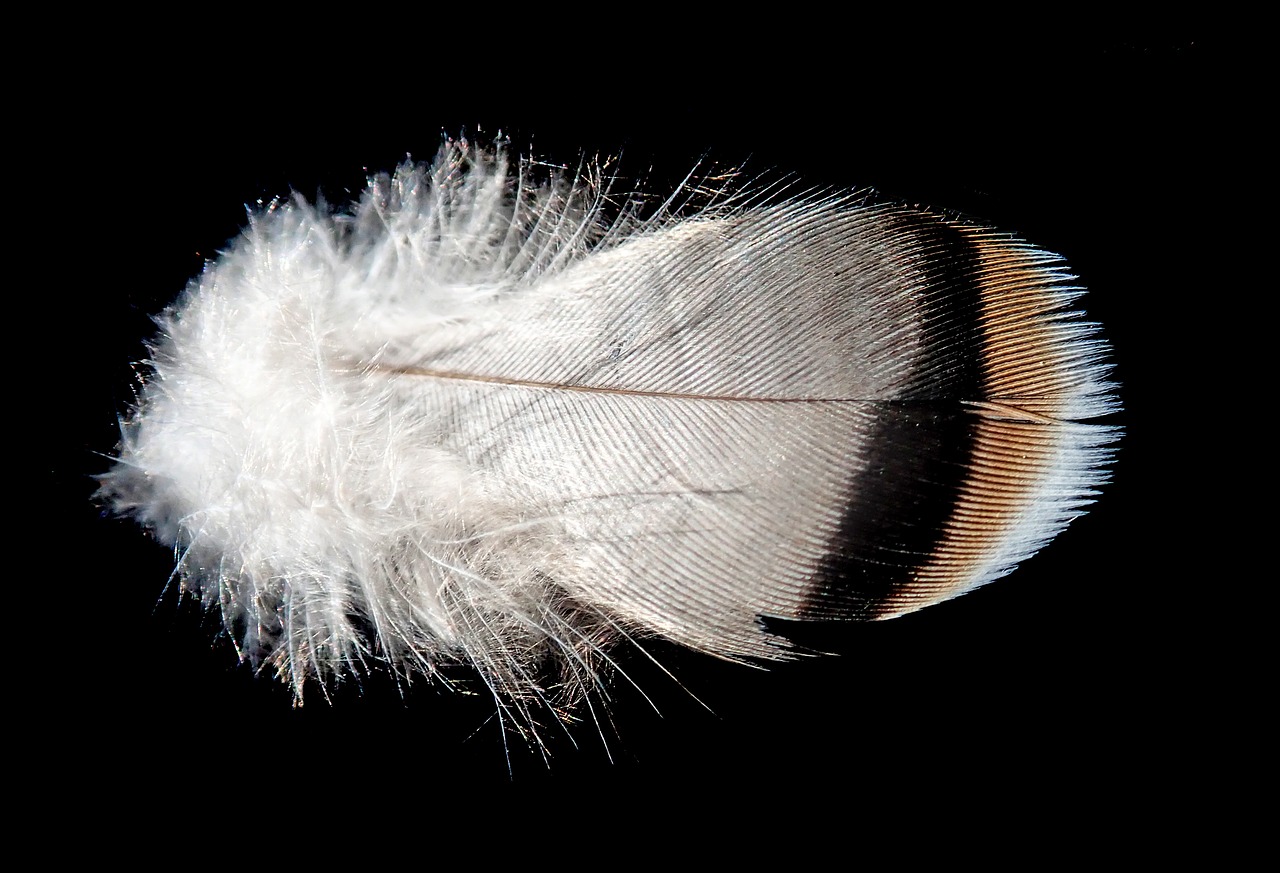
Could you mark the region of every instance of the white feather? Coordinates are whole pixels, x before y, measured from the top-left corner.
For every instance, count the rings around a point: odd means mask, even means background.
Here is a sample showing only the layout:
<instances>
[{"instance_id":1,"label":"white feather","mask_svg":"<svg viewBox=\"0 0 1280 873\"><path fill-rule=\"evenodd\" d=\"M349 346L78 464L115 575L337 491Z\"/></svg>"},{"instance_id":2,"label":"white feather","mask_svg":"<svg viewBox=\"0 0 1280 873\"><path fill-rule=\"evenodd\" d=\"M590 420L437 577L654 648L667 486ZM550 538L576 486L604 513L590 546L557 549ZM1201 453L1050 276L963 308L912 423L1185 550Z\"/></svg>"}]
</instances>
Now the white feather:
<instances>
[{"instance_id":1,"label":"white feather","mask_svg":"<svg viewBox=\"0 0 1280 873\"><path fill-rule=\"evenodd\" d=\"M1011 336L983 365L991 383L1009 390L984 397L933 396L920 390L921 369L951 367L947 350L926 356L935 289L901 222L911 211L832 199L749 205L721 196L690 215L672 207L642 221L626 209L614 217L602 170L593 166L571 179L508 163L505 154L450 141L434 161L375 178L350 214L293 201L272 203L163 316L140 403L124 427L119 462L102 482L107 499L178 549L184 586L220 611L246 658L268 662L302 696L304 682L382 661L398 672L434 674L444 663L474 664L503 703L541 697L572 700L596 682L611 641L655 634L728 659L786 658L789 643L762 630L761 617L861 617L816 590L857 490L882 457L871 439L911 391L912 402L958 403L995 445L1015 444L1010 462L979 452L933 555L905 555L913 585L882 618L963 592L1007 573L1077 516L1102 480L1113 430L1080 422L1116 409L1095 329L1066 308L1077 294L1056 259L1012 238L959 222L939 222L972 240L982 278L984 348ZM1024 329L1001 326L1005 308Z\"/></svg>"}]
</instances>

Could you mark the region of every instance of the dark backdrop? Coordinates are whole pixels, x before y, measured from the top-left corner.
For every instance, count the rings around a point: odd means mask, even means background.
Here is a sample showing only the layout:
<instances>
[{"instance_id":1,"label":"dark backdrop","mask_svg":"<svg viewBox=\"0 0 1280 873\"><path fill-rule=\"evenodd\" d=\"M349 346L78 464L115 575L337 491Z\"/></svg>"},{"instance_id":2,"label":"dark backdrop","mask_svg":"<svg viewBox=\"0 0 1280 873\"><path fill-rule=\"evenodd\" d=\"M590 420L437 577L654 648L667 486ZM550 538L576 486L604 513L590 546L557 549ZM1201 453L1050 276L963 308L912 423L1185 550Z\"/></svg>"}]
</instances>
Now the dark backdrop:
<instances>
[{"instance_id":1,"label":"dark backdrop","mask_svg":"<svg viewBox=\"0 0 1280 873\"><path fill-rule=\"evenodd\" d=\"M44 601L25 671L60 713L78 777L98 786L135 782L250 797L283 789L323 793L339 783L365 800L394 784L446 791L465 785L644 788L677 792L784 791L817 786L843 794L903 787L920 802L996 779L1004 792L1079 790L1105 782L1111 796L1157 772L1152 727L1179 714L1195 674L1161 628L1172 605L1189 590L1186 529L1147 523L1178 503L1167 477L1186 338L1197 326L1180 299L1199 299L1197 243L1208 175L1203 154L1219 121L1214 92L1226 82L1213 55L1193 38L945 41L872 49L855 40L809 46L780 35L739 52L688 32L661 39L621 34L591 50L553 29L511 53L438 53L430 36L352 52L281 38L102 52L71 92L31 101L50 121L30 169L45 201L76 197L80 208L54 226L52 264L65 280L25 291L44 314L37 333L69 376L54 392L54 432L35 436L54 450L37 487L53 518L36 594ZM152 316L243 226L246 205L294 190L345 202L369 172L432 156L443 132L494 135L500 128L522 150L570 162L581 152L623 152L624 168L661 184L678 179L700 157L795 175L803 184L835 189L874 187L883 195L963 211L1062 254L1091 291L1082 305L1106 326L1126 407L1115 477L1093 511L1012 576L964 598L898 621L852 628L833 644L843 655L759 672L658 647L686 690L641 663L633 666L661 714L623 685L617 689L606 751L589 722L552 739L549 763L517 741L506 755L489 702L416 686L406 698L378 676L297 709L279 684L239 666L213 621L165 590L172 558L129 523L105 518L89 497L113 447Z\"/></svg>"}]
</instances>

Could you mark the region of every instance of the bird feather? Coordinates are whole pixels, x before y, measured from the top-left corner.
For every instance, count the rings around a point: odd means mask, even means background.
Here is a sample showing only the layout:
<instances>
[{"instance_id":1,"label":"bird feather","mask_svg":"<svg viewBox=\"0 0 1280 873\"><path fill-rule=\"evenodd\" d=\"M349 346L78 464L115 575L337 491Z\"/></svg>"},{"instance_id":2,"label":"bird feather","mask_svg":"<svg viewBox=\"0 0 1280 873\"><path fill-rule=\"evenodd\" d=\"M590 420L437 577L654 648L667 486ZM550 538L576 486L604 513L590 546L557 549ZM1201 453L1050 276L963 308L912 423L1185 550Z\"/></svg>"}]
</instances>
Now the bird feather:
<instances>
[{"instance_id":1,"label":"bird feather","mask_svg":"<svg viewBox=\"0 0 1280 873\"><path fill-rule=\"evenodd\" d=\"M447 664L473 665L503 704L536 698L571 702L600 682L611 644L655 635L728 660L777 661L801 652L768 621L887 619L969 591L1008 573L1078 517L1105 480L1116 429L1093 421L1118 409L1099 330L1073 306L1081 292L1061 260L1011 235L941 213L847 195L788 197L700 191L695 182L648 214L613 195L606 166L587 162L575 174L510 157L506 149L447 140L435 160L372 178L359 201L344 212L293 197L252 214L249 226L162 315L139 401L124 423L117 463L102 478L102 496L177 550L183 587L220 612L245 658L272 667L301 699L305 683L382 663L399 673L435 675Z\"/></svg>"}]
</instances>

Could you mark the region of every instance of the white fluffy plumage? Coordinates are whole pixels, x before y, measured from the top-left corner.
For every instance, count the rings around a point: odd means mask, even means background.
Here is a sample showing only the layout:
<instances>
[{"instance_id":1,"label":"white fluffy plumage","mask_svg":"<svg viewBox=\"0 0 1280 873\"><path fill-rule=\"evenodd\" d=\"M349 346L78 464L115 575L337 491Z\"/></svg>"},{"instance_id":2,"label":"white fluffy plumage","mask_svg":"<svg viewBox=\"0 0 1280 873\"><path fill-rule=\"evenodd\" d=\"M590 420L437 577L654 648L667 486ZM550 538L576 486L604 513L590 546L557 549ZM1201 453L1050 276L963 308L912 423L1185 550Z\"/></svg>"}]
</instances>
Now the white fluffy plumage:
<instances>
[{"instance_id":1,"label":"white fluffy plumage","mask_svg":"<svg viewBox=\"0 0 1280 873\"><path fill-rule=\"evenodd\" d=\"M177 549L183 586L219 611L246 659L269 665L302 696L305 682L381 663L400 673L434 675L443 664L474 664L502 705L539 699L570 703L597 683L612 641L655 634L728 659L782 659L794 650L761 628L760 617L883 618L948 598L1005 574L1078 515L1104 477L1113 430L1083 421L1116 409L1096 329L1068 307L1077 294L1055 257L983 228L895 207L868 207L838 199L750 206L722 196L691 215L665 206L645 221L613 206L601 168L591 165L572 178L454 140L432 162L376 177L349 213L294 199L272 203L160 318L148 378L101 493ZM864 593L859 571L832 562L876 526L854 510L865 482L894 473L878 441L922 403L969 422L978 449L947 465L968 471L949 493L956 505L889 537L925 537L884 547L901 557L900 578ZM964 282L939 279L926 263L938 245L924 218L971 258ZM956 294L969 293L980 311L968 341L936 327ZM956 360L973 357L978 396L949 394ZM926 471L905 472L906 490L938 478Z\"/></svg>"}]
</instances>

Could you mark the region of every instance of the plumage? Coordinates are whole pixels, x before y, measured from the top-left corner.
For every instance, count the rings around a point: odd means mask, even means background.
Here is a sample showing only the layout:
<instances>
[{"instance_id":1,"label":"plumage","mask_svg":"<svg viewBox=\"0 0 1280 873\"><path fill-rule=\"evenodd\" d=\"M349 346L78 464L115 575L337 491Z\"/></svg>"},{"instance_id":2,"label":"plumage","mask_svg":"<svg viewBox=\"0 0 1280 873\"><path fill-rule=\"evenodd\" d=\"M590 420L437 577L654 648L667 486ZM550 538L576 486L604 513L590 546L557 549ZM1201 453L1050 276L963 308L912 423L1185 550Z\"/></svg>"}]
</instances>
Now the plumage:
<instances>
[{"instance_id":1,"label":"plumage","mask_svg":"<svg viewBox=\"0 0 1280 873\"><path fill-rule=\"evenodd\" d=\"M504 707L523 700L571 701L598 682L612 644L656 635L729 660L772 661L800 653L769 619L888 619L955 596L1007 574L1079 516L1104 481L1116 429L1091 421L1118 410L1101 337L1073 306L1081 292L1061 260L1010 235L937 212L843 196L787 198L687 189L645 216L632 199L618 206L600 166L565 174L461 141L448 141L431 165L408 164L375 179L348 213L293 198L253 214L248 228L162 316L146 379L100 493L176 549L183 586L220 612L247 659L269 665L302 696L304 682L382 663L407 676L459 662L474 665Z\"/></svg>"}]
</instances>

